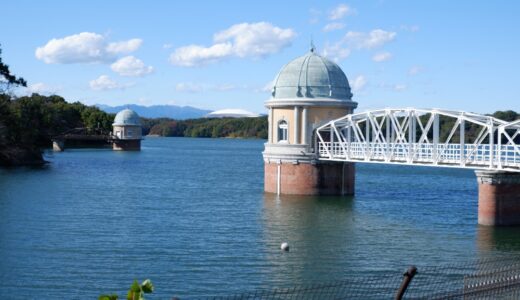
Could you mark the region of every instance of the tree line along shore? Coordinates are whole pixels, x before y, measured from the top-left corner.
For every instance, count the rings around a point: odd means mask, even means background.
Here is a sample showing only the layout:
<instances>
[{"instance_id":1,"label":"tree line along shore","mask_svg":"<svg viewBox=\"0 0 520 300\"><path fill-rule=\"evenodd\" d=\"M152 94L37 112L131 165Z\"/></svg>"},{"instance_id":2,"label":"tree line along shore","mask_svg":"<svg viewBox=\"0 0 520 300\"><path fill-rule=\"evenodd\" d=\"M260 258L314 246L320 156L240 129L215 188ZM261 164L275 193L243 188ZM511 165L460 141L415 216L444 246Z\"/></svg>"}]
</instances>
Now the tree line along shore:
<instances>
[{"instance_id":1,"label":"tree line along shore","mask_svg":"<svg viewBox=\"0 0 520 300\"><path fill-rule=\"evenodd\" d=\"M47 96L36 94L29 96L15 97L5 93L0 93L0 165L5 166L28 165L36 165L44 163L41 150L52 147L51 138L68 130L76 128L95 128L111 132L114 114L107 113L94 106L88 106L78 102L69 103L63 98L57 95ZM252 138L267 139L268 129L267 116L252 118L205 118L182 120L177 120L166 118L141 118L143 135L149 135L165 137L239 138ZM492 116L507 121L512 121L520 118L519 114L513 111L496 111ZM441 140L449 135L449 131L453 125L453 120L441 117L440 122L441 127L440 134ZM478 132L471 130L470 124L465 138L471 141ZM453 142L457 142L455 137Z\"/></svg>"},{"instance_id":2,"label":"tree line along shore","mask_svg":"<svg viewBox=\"0 0 520 300\"><path fill-rule=\"evenodd\" d=\"M5 166L28 165L38 165L44 163L41 151L52 146L51 138L74 128L94 128L112 132L112 125L115 115L105 112L94 106L88 106L78 102L70 103L58 95L46 96L35 94L29 96L17 97L4 93L0 93L0 165ZM184 120L175 120L167 118L159 118L153 119L141 118L143 135L150 135L170 137L243 138L267 138L267 117L260 117L256 118L225 118L213 119L207 118Z\"/></svg>"}]
</instances>

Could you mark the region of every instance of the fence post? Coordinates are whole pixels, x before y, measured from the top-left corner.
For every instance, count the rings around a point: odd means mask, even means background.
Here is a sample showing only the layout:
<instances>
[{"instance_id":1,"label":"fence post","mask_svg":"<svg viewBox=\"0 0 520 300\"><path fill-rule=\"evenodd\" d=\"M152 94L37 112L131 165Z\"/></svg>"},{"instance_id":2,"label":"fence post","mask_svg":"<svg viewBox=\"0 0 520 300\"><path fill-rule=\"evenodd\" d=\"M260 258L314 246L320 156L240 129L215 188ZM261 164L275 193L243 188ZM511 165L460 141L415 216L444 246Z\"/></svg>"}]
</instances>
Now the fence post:
<instances>
[{"instance_id":1,"label":"fence post","mask_svg":"<svg viewBox=\"0 0 520 300\"><path fill-rule=\"evenodd\" d=\"M403 274L404 277L400 287L396 295L395 299L397 300L401 300L413 278L417 273L417 268L414 266L410 266L408 270Z\"/></svg>"}]
</instances>

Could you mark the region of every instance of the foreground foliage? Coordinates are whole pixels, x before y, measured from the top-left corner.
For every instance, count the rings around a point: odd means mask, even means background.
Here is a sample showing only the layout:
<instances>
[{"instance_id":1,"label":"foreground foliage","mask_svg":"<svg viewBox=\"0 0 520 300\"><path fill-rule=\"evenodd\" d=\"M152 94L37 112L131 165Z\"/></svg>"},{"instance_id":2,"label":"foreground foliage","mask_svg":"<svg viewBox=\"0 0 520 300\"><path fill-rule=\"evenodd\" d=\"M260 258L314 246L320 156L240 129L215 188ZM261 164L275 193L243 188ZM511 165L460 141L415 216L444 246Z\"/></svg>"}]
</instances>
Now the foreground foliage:
<instances>
[{"instance_id":1,"label":"foreground foliage","mask_svg":"<svg viewBox=\"0 0 520 300\"><path fill-rule=\"evenodd\" d=\"M154 287L152 283L149 279L146 279L143 283L139 284L137 280L134 280L133 284L131 286L127 294L127 300L145 300L144 295L145 294L152 293L154 289ZM114 294L110 295L103 295L99 296L98 300L116 300L118 299L118 295Z\"/></svg>"}]
</instances>

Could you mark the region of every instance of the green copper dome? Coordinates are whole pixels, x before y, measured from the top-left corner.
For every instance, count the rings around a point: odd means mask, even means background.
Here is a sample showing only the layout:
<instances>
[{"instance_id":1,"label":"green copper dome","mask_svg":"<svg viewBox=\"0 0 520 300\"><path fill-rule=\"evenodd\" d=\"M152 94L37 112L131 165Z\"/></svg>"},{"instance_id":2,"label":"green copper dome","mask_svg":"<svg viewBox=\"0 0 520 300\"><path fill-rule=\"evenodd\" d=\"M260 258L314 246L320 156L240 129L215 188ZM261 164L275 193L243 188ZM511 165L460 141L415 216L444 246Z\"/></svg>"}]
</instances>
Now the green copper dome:
<instances>
[{"instance_id":1,"label":"green copper dome","mask_svg":"<svg viewBox=\"0 0 520 300\"><path fill-rule=\"evenodd\" d=\"M338 65L325 58L320 56L315 53L313 48L309 53L293 60L282 68L275 80L272 92L272 100L281 99L308 98L326 98L350 101L352 97L351 89L347 77Z\"/></svg>"},{"instance_id":2,"label":"green copper dome","mask_svg":"<svg viewBox=\"0 0 520 300\"><path fill-rule=\"evenodd\" d=\"M133 126L141 126L140 119L137 113L132 110L128 109L124 109L116 114L113 125L120 126L130 125Z\"/></svg>"}]
</instances>

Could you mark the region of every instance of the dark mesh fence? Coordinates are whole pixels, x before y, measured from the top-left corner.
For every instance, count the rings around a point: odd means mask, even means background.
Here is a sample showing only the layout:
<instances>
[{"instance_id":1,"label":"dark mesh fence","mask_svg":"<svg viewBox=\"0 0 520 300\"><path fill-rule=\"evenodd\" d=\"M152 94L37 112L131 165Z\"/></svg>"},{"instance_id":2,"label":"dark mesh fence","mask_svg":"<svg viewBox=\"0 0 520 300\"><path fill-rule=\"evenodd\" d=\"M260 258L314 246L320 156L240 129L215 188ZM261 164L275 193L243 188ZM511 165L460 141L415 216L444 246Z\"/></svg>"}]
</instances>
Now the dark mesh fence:
<instances>
[{"instance_id":1,"label":"dark mesh fence","mask_svg":"<svg viewBox=\"0 0 520 300\"><path fill-rule=\"evenodd\" d=\"M404 299L520 299L520 257L509 257L481 260L473 263L461 264L457 264L440 267L429 267L420 268L417 275L414 278L405 295Z\"/></svg>"},{"instance_id":2,"label":"dark mesh fence","mask_svg":"<svg viewBox=\"0 0 520 300\"><path fill-rule=\"evenodd\" d=\"M224 300L233 299L287 299L362 299L392 299L401 282L402 278L397 276L383 278L379 277L363 278L358 278L349 280L327 283L270 290L262 291L258 291L231 296L223 297L216 297L211 299L220 299ZM366 289L370 286L370 292Z\"/></svg>"},{"instance_id":3,"label":"dark mesh fence","mask_svg":"<svg viewBox=\"0 0 520 300\"><path fill-rule=\"evenodd\" d=\"M262 290L229 296L210 298L223 300L234 299L366 299L399 299L399 291L401 287L404 293L402 299L520 299L520 256L515 257L499 258L482 260L470 263L449 265L440 267L417 267L417 273L410 276L410 269L406 272L398 270L384 275L377 276L349 278L342 281L268 290ZM409 283L406 289L404 282L408 276Z\"/></svg>"}]
</instances>

